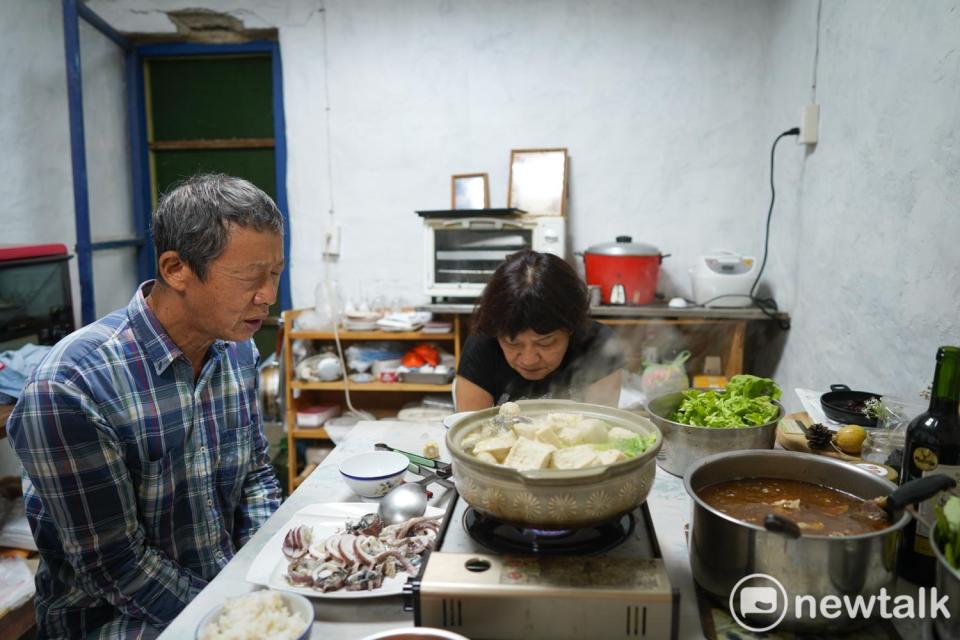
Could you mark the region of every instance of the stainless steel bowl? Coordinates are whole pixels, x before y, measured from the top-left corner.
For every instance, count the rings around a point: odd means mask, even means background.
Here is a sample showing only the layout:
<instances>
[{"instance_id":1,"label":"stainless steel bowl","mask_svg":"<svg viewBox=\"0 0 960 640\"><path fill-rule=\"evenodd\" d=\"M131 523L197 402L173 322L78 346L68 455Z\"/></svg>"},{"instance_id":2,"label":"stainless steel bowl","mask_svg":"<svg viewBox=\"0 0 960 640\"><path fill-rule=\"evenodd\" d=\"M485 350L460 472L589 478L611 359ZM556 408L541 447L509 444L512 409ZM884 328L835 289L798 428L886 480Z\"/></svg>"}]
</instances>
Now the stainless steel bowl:
<instances>
[{"instance_id":1,"label":"stainless steel bowl","mask_svg":"<svg viewBox=\"0 0 960 640\"><path fill-rule=\"evenodd\" d=\"M956 603L960 603L960 571L950 566L935 540L935 536L931 536L930 540L937 559L935 578L935 584L938 594L946 595L953 611L957 612ZM955 613L948 620L939 615L934 621L934 626L938 638L944 639L953 638L960 638L960 616Z\"/></svg>"},{"instance_id":2,"label":"stainless steel bowl","mask_svg":"<svg viewBox=\"0 0 960 640\"><path fill-rule=\"evenodd\" d=\"M657 464L666 471L682 478L690 465L706 456L721 452L750 449L772 449L776 440L776 428L784 413L783 407L777 402L779 411L775 419L762 425L736 428L717 428L686 425L669 419L683 401L683 392L673 392L655 398L648 403L647 410L652 419L663 435L663 444L657 457Z\"/></svg>"},{"instance_id":3,"label":"stainless steel bowl","mask_svg":"<svg viewBox=\"0 0 960 640\"><path fill-rule=\"evenodd\" d=\"M805 535L795 539L735 519L706 504L699 496L700 489L723 481L744 478L771 478L801 480L833 488L867 500L888 495L897 488L893 483L841 461L821 456L784 451L730 451L708 457L694 464L688 469L684 484L694 503L689 548L694 580L727 608L731 592L741 579L756 573L766 574L779 581L785 589L789 606L780 626L805 631L838 631L864 626L869 620L849 617L844 609L839 618L829 619L822 616L797 618L794 606L797 596L812 596L819 603L824 596L878 596L882 587L891 593L896 576L896 552L901 530L911 518L905 513L881 531L852 536ZM776 616L753 615L750 622L774 623Z\"/></svg>"},{"instance_id":4,"label":"stainless steel bowl","mask_svg":"<svg viewBox=\"0 0 960 640\"><path fill-rule=\"evenodd\" d=\"M488 423L498 412L497 408L474 412L456 423L447 431L446 444L453 460L453 474L461 497L477 510L498 519L528 527L547 529L579 528L611 520L634 509L647 498L655 477L654 459L660 447L662 437L653 422L633 413L608 407L563 400L532 400L519 402L524 416L537 416L552 413L576 413L642 434L656 434L657 438L654 444L636 458L608 466L569 470L519 470L481 461L463 450L461 443L465 436Z\"/></svg>"}]
</instances>

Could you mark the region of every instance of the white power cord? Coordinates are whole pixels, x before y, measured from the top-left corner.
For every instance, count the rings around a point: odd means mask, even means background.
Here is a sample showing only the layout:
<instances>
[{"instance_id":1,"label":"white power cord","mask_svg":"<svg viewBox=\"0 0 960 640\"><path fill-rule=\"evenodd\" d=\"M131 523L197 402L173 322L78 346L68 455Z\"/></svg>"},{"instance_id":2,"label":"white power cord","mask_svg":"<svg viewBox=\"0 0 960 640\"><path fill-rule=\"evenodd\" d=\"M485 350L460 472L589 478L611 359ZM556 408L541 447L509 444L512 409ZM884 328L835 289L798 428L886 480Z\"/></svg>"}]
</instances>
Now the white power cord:
<instances>
[{"instance_id":1,"label":"white power cord","mask_svg":"<svg viewBox=\"0 0 960 640\"><path fill-rule=\"evenodd\" d=\"M329 262L324 270L324 282L329 314L332 323L334 338L342 370L345 400L348 409L347 413L361 420L375 421L376 417L367 411L359 410L354 407L350 395L348 369L339 335L340 313L339 303L335 299L335 292L331 284Z\"/></svg>"}]
</instances>

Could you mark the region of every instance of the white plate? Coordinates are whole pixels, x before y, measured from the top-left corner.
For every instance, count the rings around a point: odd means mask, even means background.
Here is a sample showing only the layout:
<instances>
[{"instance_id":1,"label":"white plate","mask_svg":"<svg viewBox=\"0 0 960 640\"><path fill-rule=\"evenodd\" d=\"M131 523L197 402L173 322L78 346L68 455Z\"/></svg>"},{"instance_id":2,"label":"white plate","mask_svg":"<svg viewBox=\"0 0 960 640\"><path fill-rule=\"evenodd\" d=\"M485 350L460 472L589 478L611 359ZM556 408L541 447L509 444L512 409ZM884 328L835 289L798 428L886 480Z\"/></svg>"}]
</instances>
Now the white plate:
<instances>
[{"instance_id":1,"label":"white plate","mask_svg":"<svg viewBox=\"0 0 960 640\"><path fill-rule=\"evenodd\" d=\"M443 418L442 422L445 428L449 429L456 424L461 420L475 412L471 411L464 411L452 414L451 414Z\"/></svg>"},{"instance_id":2,"label":"white plate","mask_svg":"<svg viewBox=\"0 0 960 640\"><path fill-rule=\"evenodd\" d=\"M291 528L303 524L313 527L314 535L322 539L344 528L346 520L357 520L364 515L376 511L377 503L322 503L308 506L295 513L290 519L264 546L251 564L246 576L247 581L274 589L296 593L313 598L338 599L356 599L382 597L402 594L408 575L402 571L392 578L385 578L381 587L368 591L347 591L343 589L325 593L309 588L291 586L284 578L288 562L282 551L283 540ZM425 516L441 515L444 510L428 505Z\"/></svg>"}]
</instances>

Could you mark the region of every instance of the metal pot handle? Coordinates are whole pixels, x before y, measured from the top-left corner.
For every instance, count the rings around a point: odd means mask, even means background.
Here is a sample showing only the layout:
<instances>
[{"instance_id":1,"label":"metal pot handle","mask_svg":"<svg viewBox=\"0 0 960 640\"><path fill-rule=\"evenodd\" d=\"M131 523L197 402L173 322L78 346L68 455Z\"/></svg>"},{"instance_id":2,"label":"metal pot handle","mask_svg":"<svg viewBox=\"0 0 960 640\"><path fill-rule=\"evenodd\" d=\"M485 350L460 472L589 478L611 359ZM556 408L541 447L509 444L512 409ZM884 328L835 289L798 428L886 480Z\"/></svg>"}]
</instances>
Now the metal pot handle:
<instances>
[{"instance_id":1,"label":"metal pot handle","mask_svg":"<svg viewBox=\"0 0 960 640\"><path fill-rule=\"evenodd\" d=\"M672 254L659 254L659 264L662 264L664 258L671 257Z\"/></svg>"},{"instance_id":2,"label":"metal pot handle","mask_svg":"<svg viewBox=\"0 0 960 640\"><path fill-rule=\"evenodd\" d=\"M765 517L763 525L766 530L772 533L779 534L791 539L796 539L801 537L802 531L796 522L778 514L771 513Z\"/></svg>"},{"instance_id":3,"label":"metal pot handle","mask_svg":"<svg viewBox=\"0 0 960 640\"><path fill-rule=\"evenodd\" d=\"M830 387L831 391L835 392L846 391L851 391L850 387L844 384L831 384Z\"/></svg>"},{"instance_id":4,"label":"metal pot handle","mask_svg":"<svg viewBox=\"0 0 960 640\"><path fill-rule=\"evenodd\" d=\"M919 503L931 498L944 491L957 487L957 481L949 476L937 474L916 479L903 484L887 497L883 506L886 511L891 514L902 510L911 505Z\"/></svg>"}]
</instances>

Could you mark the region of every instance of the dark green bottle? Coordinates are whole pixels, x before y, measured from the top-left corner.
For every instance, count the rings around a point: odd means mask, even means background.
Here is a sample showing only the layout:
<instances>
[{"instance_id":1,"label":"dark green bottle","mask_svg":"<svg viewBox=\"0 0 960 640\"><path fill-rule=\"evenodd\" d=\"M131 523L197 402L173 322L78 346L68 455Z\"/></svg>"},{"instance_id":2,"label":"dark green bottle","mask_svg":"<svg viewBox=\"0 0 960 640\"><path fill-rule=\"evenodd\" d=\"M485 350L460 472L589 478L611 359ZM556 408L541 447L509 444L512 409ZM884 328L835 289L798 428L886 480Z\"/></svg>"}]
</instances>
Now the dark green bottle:
<instances>
[{"instance_id":1,"label":"dark green bottle","mask_svg":"<svg viewBox=\"0 0 960 640\"><path fill-rule=\"evenodd\" d=\"M920 477L937 474L951 475L960 482L960 380L960 347L944 346L938 351L929 409L912 420L907 429L900 479L901 484ZM933 585L936 560L929 541L930 532L927 526L914 519L903 530L898 561L899 572L901 576L921 586ZM934 506L945 499L945 493L919 504L919 513L931 522L936 520Z\"/></svg>"}]
</instances>

